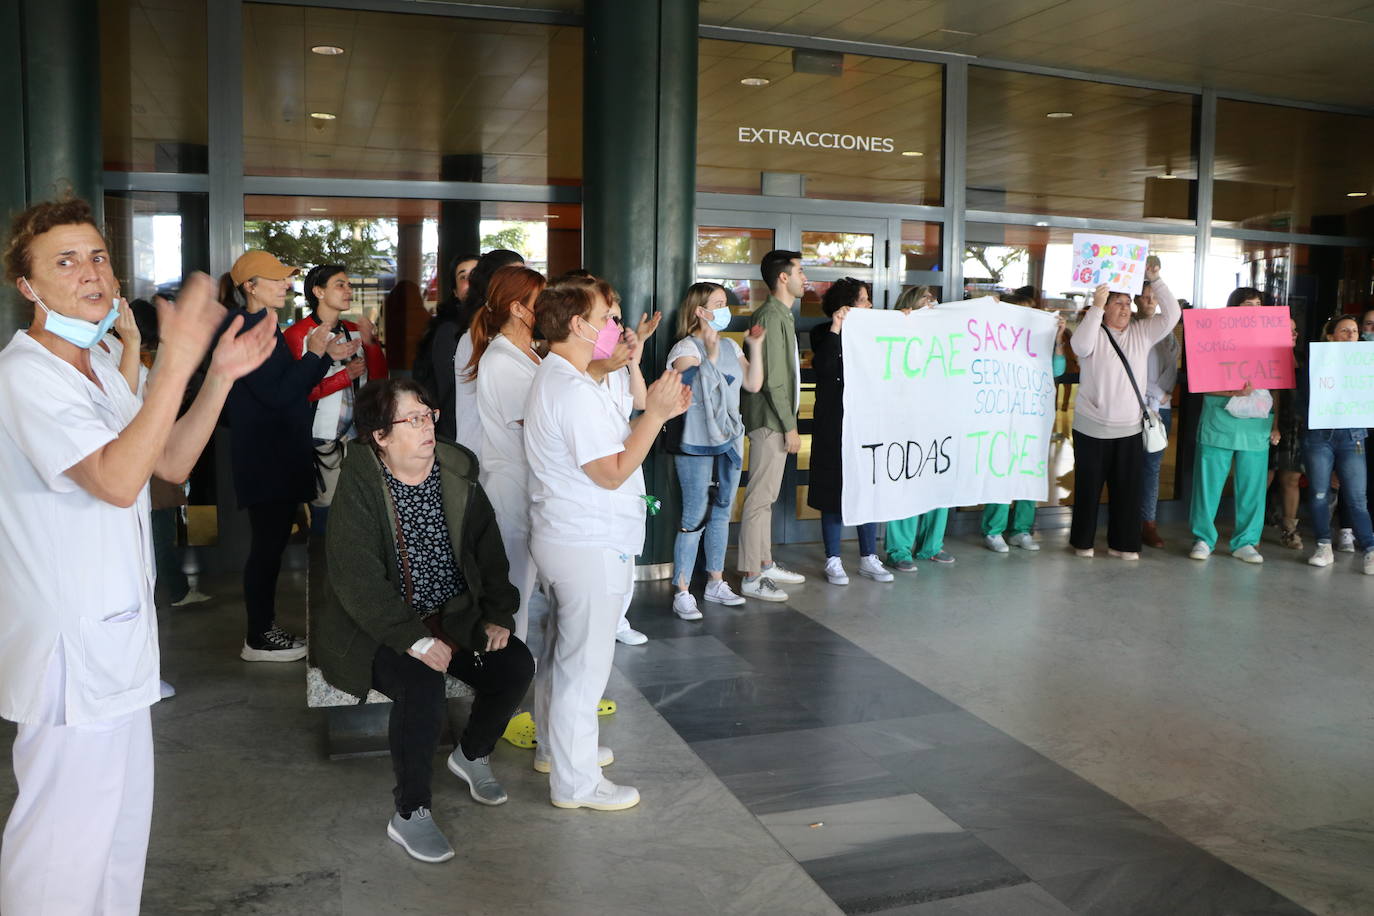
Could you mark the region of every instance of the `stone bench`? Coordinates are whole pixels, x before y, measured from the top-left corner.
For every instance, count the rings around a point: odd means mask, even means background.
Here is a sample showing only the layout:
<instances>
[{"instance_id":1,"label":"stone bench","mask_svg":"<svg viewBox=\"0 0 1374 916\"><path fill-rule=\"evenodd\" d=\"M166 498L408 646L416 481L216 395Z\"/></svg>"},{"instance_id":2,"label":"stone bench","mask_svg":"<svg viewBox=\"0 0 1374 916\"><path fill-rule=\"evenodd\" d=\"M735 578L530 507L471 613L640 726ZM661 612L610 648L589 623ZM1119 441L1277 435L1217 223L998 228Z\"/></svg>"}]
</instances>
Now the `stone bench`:
<instances>
[{"instance_id":1,"label":"stone bench","mask_svg":"<svg viewBox=\"0 0 1374 916\"><path fill-rule=\"evenodd\" d=\"M391 702L386 696L372 689L365 697L359 698L329 684L308 653L306 669L306 701L308 708L324 708L326 724L326 752L331 759L389 754L387 734ZM325 564L321 539L313 538L309 547L306 592L307 620L306 632L307 648L309 644L310 623L314 612L312 597L323 595L322 582L316 578L324 576ZM473 692L467 685L455 678L445 675L445 695L450 700L470 697ZM446 729L444 741L452 740Z\"/></svg>"}]
</instances>

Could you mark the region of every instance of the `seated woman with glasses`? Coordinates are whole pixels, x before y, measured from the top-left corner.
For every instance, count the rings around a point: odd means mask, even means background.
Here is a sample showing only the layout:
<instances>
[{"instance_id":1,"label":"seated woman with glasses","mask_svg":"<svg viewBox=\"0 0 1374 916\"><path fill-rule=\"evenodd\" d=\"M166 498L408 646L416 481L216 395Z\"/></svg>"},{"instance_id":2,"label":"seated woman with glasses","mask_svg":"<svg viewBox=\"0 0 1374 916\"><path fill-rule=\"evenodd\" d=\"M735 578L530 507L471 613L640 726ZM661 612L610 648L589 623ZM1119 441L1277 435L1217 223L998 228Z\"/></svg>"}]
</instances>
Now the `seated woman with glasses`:
<instances>
[{"instance_id":1,"label":"seated woman with glasses","mask_svg":"<svg viewBox=\"0 0 1374 916\"><path fill-rule=\"evenodd\" d=\"M502 805L508 796L492 773L488 757L524 695L534 673L532 655L512 631L520 594L509 582L507 560L493 510L478 481L478 461L468 449L436 438L437 413L419 384L406 378L371 382L359 393L354 414L359 440L371 446L350 451L343 462L326 539L328 570L325 604L312 621L311 655L329 683L358 697L374 688L393 700L388 737L396 780L394 814L386 832L421 862L442 862L455 853L430 816L432 766L446 712L444 673L467 683L475 692L469 721L446 765L467 784L474 800L485 805Z\"/></svg>"}]
</instances>

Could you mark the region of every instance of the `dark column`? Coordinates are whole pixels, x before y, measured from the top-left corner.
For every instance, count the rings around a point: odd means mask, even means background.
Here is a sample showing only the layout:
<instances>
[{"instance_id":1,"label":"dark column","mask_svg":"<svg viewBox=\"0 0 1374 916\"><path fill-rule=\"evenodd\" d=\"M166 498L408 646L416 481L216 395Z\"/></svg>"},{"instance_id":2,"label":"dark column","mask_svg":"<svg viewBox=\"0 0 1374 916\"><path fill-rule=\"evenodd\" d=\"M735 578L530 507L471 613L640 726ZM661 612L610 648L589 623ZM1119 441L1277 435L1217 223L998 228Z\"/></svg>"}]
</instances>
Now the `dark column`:
<instances>
[{"instance_id":1,"label":"dark column","mask_svg":"<svg viewBox=\"0 0 1374 916\"><path fill-rule=\"evenodd\" d=\"M620 290L626 322L633 323L648 309L658 309L665 315L659 331L645 349L644 373L651 381L664 367L679 298L693 278L698 6L695 0L587 0L584 34L584 174L583 239L585 267L606 278ZM656 449L645 463L646 490L664 501L660 515L650 518L642 564L670 563L679 512L671 456Z\"/></svg>"},{"instance_id":2,"label":"dark column","mask_svg":"<svg viewBox=\"0 0 1374 916\"><path fill-rule=\"evenodd\" d=\"M99 222L103 211L101 163L99 21L97 0L23 0L0 4L0 87L0 124L0 205L7 234L9 217L34 202L70 192L91 202ZM28 324L29 312L12 289L0 296L0 340L8 341L13 329Z\"/></svg>"},{"instance_id":3,"label":"dark column","mask_svg":"<svg viewBox=\"0 0 1374 916\"><path fill-rule=\"evenodd\" d=\"M437 260L438 286L438 301L442 302L453 295L453 276L449 266L453 258L462 254L480 254L480 231L481 203L476 201L443 201L440 205ZM443 157L441 163L441 181L478 182L482 181L482 156L478 154L450 154Z\"/></svg>"}]
</instances>

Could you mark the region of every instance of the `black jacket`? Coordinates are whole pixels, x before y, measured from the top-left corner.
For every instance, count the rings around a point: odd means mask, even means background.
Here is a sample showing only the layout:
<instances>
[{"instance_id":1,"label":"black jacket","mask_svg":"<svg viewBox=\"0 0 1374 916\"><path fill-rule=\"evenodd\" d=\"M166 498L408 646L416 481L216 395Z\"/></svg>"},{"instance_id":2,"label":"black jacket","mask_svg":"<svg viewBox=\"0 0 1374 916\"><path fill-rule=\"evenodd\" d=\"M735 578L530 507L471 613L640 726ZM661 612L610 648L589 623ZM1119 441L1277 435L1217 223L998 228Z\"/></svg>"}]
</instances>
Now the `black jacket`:
<instances>
[{"instance_id":1,"label":"black jacket","mask_svg":"<svg viewBox=\"0 0 1374 916\"><path fill-rule=\"evenodd\" d=\"M841 460L841 445L843 406L843 362L840 336L831 332L829 321L811 328L812 367L815 373L815 396L807 505L822 512L841 512L842 475Z\"/></svg>"},{"instance_id":2,"label":"black jacket","mask_svg":"<svg viewBox=\"0 0 1374 916\"><path fill-rule=\"evenodd\" d=\"M233 480L239 508L270 502L305 502L315 498L316 486L312 433L313 407L307 397L330 368L330 361L307 351L299 361L293 357L281 330L277 330L275 348L264 364L234 383L221 416L230 429ZM269 308L252 315L241 309L232 309L224 327L236 316L244 316L244 332L261 320L275 320Z\"/></svg>"}]
</instances>

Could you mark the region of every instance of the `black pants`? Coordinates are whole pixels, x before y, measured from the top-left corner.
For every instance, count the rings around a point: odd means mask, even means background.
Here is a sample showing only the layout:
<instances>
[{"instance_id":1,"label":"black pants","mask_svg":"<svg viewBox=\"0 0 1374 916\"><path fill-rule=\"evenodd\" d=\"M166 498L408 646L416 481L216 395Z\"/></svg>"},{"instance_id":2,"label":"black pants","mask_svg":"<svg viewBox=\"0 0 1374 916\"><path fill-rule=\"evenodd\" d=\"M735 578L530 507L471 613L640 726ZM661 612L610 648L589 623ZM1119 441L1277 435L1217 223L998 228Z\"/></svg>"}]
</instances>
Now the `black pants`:
<instances>
[{"instance_id":1,"label":"black pants","mask_svg":"<svg viewBox=\"0 0 1374 916\"><path fill-rule=\"evenodd\" d=\"M243 590L247 616L246 638L251 643L273 626L275 618L275 595L283 556L299 506L298 502L268 502L247 507L251 534L250 548L243 572Z\"/></svg>"},{"instance_id":2,"label":"black pants","mask_svg":"<svg viewBox=\"0 0 1374 916\"><path fill-rule=\"evenodd\" d=\"M164 599L170 603L182 600L189 592L189 582L182 568L182 555L177 543L177 508L152 509L151 516L152 535L157 575L156 583L163 591Z\"/></svg>"},{"instance_id":3,"label":"black pants","mask_svg":"<svg viewBox=\"0 0 1374 916\"><path fill-rule=\"evenodd\" d=\"M1075 471L1075 483L1070 542L1075 549L1092 548L1095 540L1100 497L1103 485L1107 486L1109 495L1108 546L1120 552L1139 552L1141 548L1141 499L1144 452L1142 434L1114 439L1099 439L1074 430L1073 435Z\"/></svg>"},{"instance_id":4,"label":"black pants","mask_svg":"<svg viewBox=\"0 0 1374 916\"><path fill-rule=\"evenodd\" d=\"M405 816L420 806L430 807L433 759L442 731L447 706L443 675L413 657L382 646L373 658L373 687L393 701L389 724L389 741L396 782L394 793L397 810ZM480 665L471 652L455 651L447 672L470 686L475 692L469 718L458 745L469 760L489 755L525 695L534 673L534 660L525 644L512 635L506 649L481 655Z\"/></svg>"}]
</instances>

